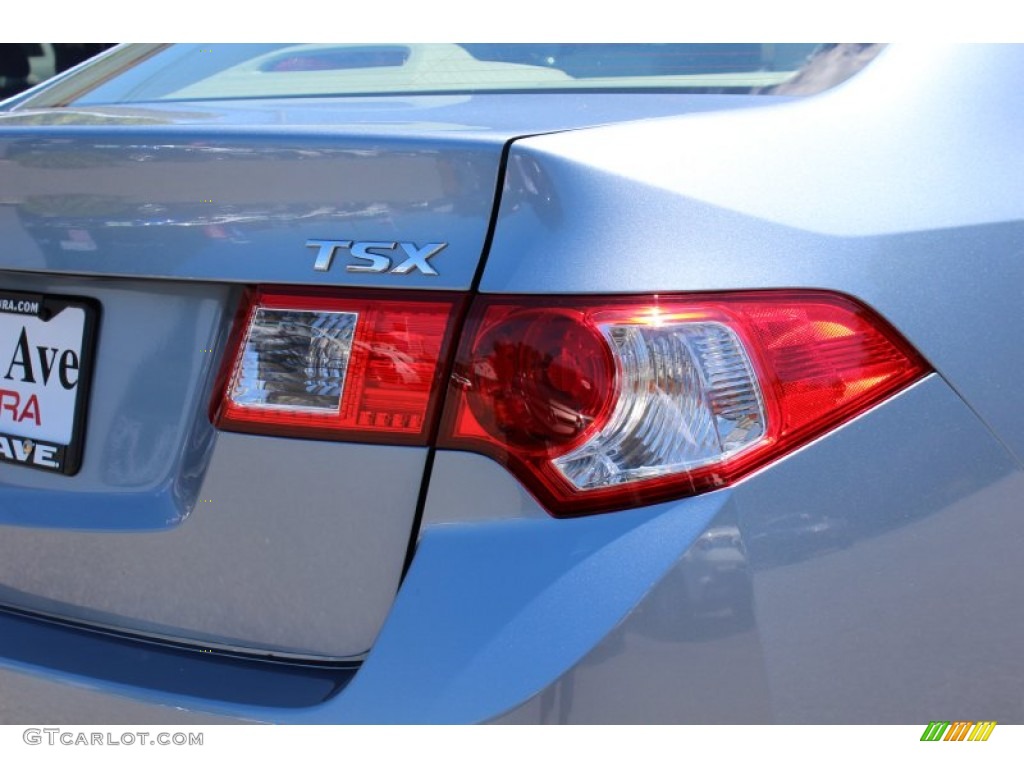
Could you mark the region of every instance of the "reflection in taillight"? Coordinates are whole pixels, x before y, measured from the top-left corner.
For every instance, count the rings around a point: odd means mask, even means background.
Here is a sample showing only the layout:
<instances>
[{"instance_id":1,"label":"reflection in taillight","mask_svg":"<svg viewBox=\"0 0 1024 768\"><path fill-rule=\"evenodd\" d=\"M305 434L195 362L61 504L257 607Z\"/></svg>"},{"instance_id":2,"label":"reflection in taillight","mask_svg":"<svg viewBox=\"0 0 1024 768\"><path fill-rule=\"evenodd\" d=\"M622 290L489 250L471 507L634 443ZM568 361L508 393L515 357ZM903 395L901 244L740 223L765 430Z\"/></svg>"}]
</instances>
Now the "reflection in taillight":
<instances>
[{"instance_id":1,"label":"reflection in taillight","mask_svg":"<svg viewBox=\"0 0 1024 768\"><path fill-rule=\"evenodd\" d=\"M479 297L473 306L459 346L439 438L440 447L483 452L507 466L554 515L572 515L623 508L661 501L728 485L864 410L923 374L928 366L881 318L851 300L833 294L794 291L691 296L572 298L528 297Z\"/></svg>"},{"instance_id":2,"label":"reflection in taillight","mask_svg":"<svg viewBox=\"0 0 1024 768\"><path fill-rule=\"evenodd\" d=\"M460 298L454 295L280 290L254 291L248 303L224 374L215 419L222 429L343 440L425 445L435 433L437 447L485 453L509 468L553 515L566 516L620 509L667 500L729 485L869 408L928 372L927 364L883 319L849 298L819 291L776 291L636 297L477 296L461 329L454 363L447 358L461 313ZM440 380L451 366L450 381Z\"/></svg>"},{"instance_id":3,"label":"reflection in taillight","mask_svg":"<svg viewBox=\"0 0 1024 768\"><path fill-rule=\"evenodd\" d=\"M422 445L427 443L442 387L443 362L461 298L438 294L381 298L369 293L280 290L253 291L229 355L230 370L226 371L220 399L215 406L215 422L221 429L289 436Z\"/></svg>"}]
</instances>

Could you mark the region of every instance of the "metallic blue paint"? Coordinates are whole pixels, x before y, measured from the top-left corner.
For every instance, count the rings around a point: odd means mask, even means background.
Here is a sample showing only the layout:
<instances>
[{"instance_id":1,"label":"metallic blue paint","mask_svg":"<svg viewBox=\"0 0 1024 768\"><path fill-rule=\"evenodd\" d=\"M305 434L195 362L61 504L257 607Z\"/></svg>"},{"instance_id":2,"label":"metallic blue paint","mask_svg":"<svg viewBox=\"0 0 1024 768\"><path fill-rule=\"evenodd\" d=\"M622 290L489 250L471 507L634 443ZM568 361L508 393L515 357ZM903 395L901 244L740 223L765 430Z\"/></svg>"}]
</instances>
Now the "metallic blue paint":
<instances>
[{"instance_id":1,"label":"metallic blue paint","mask_svg":"<svg viewBox=\"0 0 1024 768\"><path fill-rule=\"evenodd\" d=\"M411 563L395 600L354 606L375 640L358 673L336 697L308 709L230 704L87 676L85 667L0 658L0 667L53 683L25 706L61 712L63 684L90 687L117 712L118 697L235 718L284 722L909 722L949 712L1010 722L1024 720L1021 579L1024 412L1016 406L1024 362L1020 333L1024 204L1020 101L1014 89L1024 73L1023 47L893 46L851 82L810 98L576 94L172 104L44 111L13 110L0 117L4 286L98 295L107 311L141 316L140 330L181 331L200 344L222 345L235 282L394 286L395 276L313 271L309 238L451 242L434 262L441 276L402 275L402 287L469 289L482 264L479 290L497 293L638 293L812 287L850 294L878 310L929 360L936 374L730 489L653 507L573 520L549 519L506 471L486 458L443 452L409 454L401 516L405 532L415 525L414 495L421 493L420 526ZM156 459L136 486L104 479L100 451L88 446L82 482L96 482L97 501L29 517L30 492L70 503L52 478L2 474L2 522L69 527L80 513L91 528L120 527L135 508L140 529L179 524L202 483L229 484L245 467L219 451L199 413L212 385L209 364L196 361L171 382L176 405L139 418L172 431L186 450ZM330 478L306 484L300 506L346 511ZM345 477L364 489L385 483L393 457L380 454ZM98 252L61 249L68 227L89 229ZM130 312L144 288L168 313ZM282 463L295 468L305 455L295 441L282 441ZM110 425L118 400L95 400L97 424ZM352 583L327 576L323 588L355 595ZM89 440L112 439L91 426ZM95 391L119 391L111 379ZM100 175L117 187L95 188Z\"/></svg>"},{"instance_id":2,"label":"metallic blue paint","mask_svg":"<svg viewBox=\"0 0 1024 768\"><path fill-rule=\"evenodd\" d=\"M1006 634L1024 622L1024 612L1014 609L1017 585L999 570L979 571L970 567L979 554L1011 557L1024 532L1014 512L1022 476L1008 455L940 379L933 376L853 422L729 490L643 510L572 520L534 519L439 524L426 527L411 569L370 656L350 684L330 702L301 710L231 705L104 683L105 690L158 703L234 717L277 722L461 722L502 717L506 721L660 722L841 722L914 721L933 707L998 707L1006 721L1019 720L1022 670ZM693 547L705 531L737 525L750 558L749 568L719 591L709 609L689 611L686 577L702 571ZM842 545L830 535L798 539L801 548L776 561L756 552L755 540L784 511L827 512L851 527ZM949 608L950 589L981 604L973 622ZM964 677L977 686L971 695L950 683ZM945 480L920 471L922 463L938 465ZM810 473L818 479L812 487L799 480ZM885 632L879 617L896 616ZM978 502L992 511L979 521ZM991 663L979 669L978 652ZM1007 539L995 548L992 533Z\"/></svg>"}]
</instances>

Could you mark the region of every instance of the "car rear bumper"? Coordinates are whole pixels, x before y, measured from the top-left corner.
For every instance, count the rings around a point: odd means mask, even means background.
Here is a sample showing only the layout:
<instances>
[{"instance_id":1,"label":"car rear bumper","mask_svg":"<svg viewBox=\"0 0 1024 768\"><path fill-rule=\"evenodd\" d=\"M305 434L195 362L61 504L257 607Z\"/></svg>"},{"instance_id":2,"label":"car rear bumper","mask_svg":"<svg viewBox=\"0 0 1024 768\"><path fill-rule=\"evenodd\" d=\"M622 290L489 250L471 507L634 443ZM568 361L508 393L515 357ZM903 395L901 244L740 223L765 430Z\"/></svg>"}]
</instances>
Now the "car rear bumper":
<instances>
[{"instance_id":1,"label":"car rear bumper","mask_svg":"<svg viewBox=\"0 0 1024 768\"><path fill-rule=\"evenodd\" d=\"M209 717L308 723L597 722L914 722L944 711L969 712L1008 723L1022 719L1024 668L1014 651L1024 619L1019 593L1017 545L1024 540L1024 519L1018 513L1022 473L1010 455L940 377L933 375L852 422L728 490L631 511L569 520L549 519L498 464L467 454L440 452L436 455L417 551L390 613L370 654L342 691L318 704L300 707L222 701L81 675L66 663L59 669L0 653L0 686L7 692L0 718L7 722L209 721ZM697 557L694 545L706 531L724 526L736 526L746 568L722 573L722 588L708 590L718 567ZM796 511L824 518L820 548L809 542L806 524L792 538L775 529ZM950 600L974 601L973 624L942 608ZM695 578L716 603L693 610ZM978 550L990 550L991 571L977 572Z\"/></svg>"}]
</instances>

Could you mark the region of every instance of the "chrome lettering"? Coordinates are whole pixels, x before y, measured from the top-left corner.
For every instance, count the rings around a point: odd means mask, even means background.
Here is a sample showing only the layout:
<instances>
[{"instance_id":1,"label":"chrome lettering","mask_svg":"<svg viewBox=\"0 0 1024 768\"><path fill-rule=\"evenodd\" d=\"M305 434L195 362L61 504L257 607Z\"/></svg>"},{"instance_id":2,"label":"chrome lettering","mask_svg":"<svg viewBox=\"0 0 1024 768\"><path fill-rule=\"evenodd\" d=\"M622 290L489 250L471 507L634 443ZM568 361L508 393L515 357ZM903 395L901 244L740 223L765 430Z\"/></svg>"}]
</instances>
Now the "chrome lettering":
<instances>
[{"instance_id":1,"label":"chrome lettering","mask_svg":"<svg viewBox=\"0 0 1024 768\"><path fill-rule=\"evenodd\" d=\"M426 275L437 276L438 273L427 261L446 247L447 243L429 243L422 248L418 248L413 242L401 242L400 246L407 256L406 260L391 270L395 274L406 274L415 269Z\"/></svg>"},{"instance_id":2,"label":"chrome lettering","mask_svg":"<svg viewBox=\"0 0 1024 768\"><path fill-rule=\"evenodd\" d=\"M371 265L346 265L346 272L363 272L378 273L388 271L391 265L391 259L381 254L373 253L372 250L394 250L397 244L393 242L383 242L369 241L354 243L349 251L353 258L369 261Z\"/></svg>"},{"instance_id":3,"label":"chrome lettering","mask_svg":"<svg viewBox=\"0 0 1024 768\"><path fill-rule=\"evenodd\" d=\"M430 260L447 247L447 243L428 243L420 248L415 242L325 240L311 239L306 241L306 247L317 248L317 254L313 267L315 271L328 272L331 267L338 249L348 249L349 255L356 263L347 264L345 268L346 272L379 274L386 273L402 275L418 270L422 275L435 276L439 274L432 264ZM394 260L398 255L404 255L403 260L393 267Z\"/></svg>"},{"instance_id":4,"label":"chrome lettering","mask_svg":"<svg viewBox=\"0 0 1024 768\"><path fill-rule=\"evenodd\" d=\"M306 247L314 247L319 249L314 264L314 271L329 271L336 249L340 247L351 247L351 241L335 241L314 239L306 240Z\"/></svg>"}]
</instances>

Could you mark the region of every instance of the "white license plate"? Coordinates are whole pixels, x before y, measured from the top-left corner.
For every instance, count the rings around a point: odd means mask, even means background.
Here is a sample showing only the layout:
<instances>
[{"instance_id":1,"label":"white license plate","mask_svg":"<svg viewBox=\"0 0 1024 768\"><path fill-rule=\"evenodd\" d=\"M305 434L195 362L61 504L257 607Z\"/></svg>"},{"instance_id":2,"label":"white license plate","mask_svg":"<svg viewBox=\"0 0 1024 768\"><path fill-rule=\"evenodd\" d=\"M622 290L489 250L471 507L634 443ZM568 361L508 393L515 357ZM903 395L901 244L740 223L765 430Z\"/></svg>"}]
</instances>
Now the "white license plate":
<instances>
[{"instance_id":1,"label":"white license plate","mask_svg":"<svg viewBox=\"0 0 1024 768\"><path fill-rule=\"evenodd\" d=\"M0 461L71 475L77 472L81 464L85 419L98 305L90 300L47 295L0 291Z\"/></svg>"}]
</instances>

